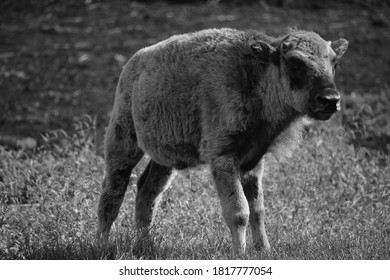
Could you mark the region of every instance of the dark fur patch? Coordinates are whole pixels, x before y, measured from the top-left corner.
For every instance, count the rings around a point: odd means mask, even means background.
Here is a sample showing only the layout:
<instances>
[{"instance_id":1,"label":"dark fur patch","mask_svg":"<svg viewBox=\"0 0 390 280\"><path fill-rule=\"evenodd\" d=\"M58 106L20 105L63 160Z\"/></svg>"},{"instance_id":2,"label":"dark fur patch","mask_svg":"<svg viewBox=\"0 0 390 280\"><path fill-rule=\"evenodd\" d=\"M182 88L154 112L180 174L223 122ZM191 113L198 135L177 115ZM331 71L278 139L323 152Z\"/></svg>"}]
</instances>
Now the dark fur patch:
<instances>
[{"instance_id":1,"label":"dark fur patch","mask_svg":"<svg viewBox=\"0 0 390 280\"><path fill-rule=\"evenodd\" d=\"M245 227L248 225L248 217L239 216L235 218L234 224L236 228L240 228Z\"/></svg>"},{"instance_id":2,"label":"dark fur patch","mask_svg":"<svg viewBox=\"0 0 390 280\"><path fill-rule=\"evenodd\" d=\"M288 59L287 58L286 62L288 69L289 76L290 80L290 86L292 90L297 90L302 89L308 86L309 79L308 76L309 71L305 61L295 57L292 57Z\"/></svg>"},{"instance_id":3,"label":"dark fur patch","mask_svg":"<svg viewBox=\"0 0 390 280\"><path fill-rule=\"evenodd\" d=\"M113 189L120 191L119 193L118 191L118 196L120 196L125 192L130 179L131 169L126 169L122 170L117 170L114 178L115 182L112 186Z\"/></svg>"},{"instance_id":4,"label":"dark fur patch","mask_svg":"<svg viewBox=\"0 0 390 280\"><path fill-rule=\"evenodd\" d=\"M245 195L249 201L249 199L254 199L258 197L258 185L257 187L258 182L257 177L252 175L244 175L241 180L241 181Z\"/></svg>"},{"instance_id":5,"label":"dark fur patch","mask_svg":"<svg viewBox=\"0 0 390 280\"><path fill-rule=\"evenodd\" d=\"M183 161L176 161L174 165L174 168L178 170L183 170L189 167L189 164Z\"/></svg>"},{"instance_id":6,"label":"dark fur patch","mask_svg":"<svg viewBox=\"0 0 390 280\"><path fill-rule=\"evenodd\" d=\"M129 169L125 169L121 170L117 170L117 174L121 177L126 177L130 176L131 170Z\"/></svg>"},{"instance_id":7,"label":"dark fur patch","mask_svg":"<svg viewBox=\"0 0 390 280\"><path fill-rule=\"evenodd\" d=\"M220 147L220 151L218 156L233 155L238 161L240 165L240 172L245 173L253 169L258 163L264 155L264 154L268 152L274 141L296 118L296 112L290 112L289 116L286 119L286 121L282 122L276 127L272 126L269 122L262 120L257 121L257 125L245 132L229 135L225 145Z\"/></svg>"},{"instance_id":8,"label":"dark fur patch","mask_svg":"<svg viewBox=\"0 0 390 280\"><path fill-rule=\"evenodd\" d=\"M239 133L229 136L229 140L226 146L221 148L220 156L228 154L229 155L235 155L238 159L240 163L240 169L242 172L246 172L254 168L259 161L266 152L274 137L270 129L268 122L263 121L259 122L257 126L251 130L243 133Z\"/></svg>"},{"instance_id":9,"label":"dark fur patch","mask_svg":"<svg viewBox=\"0 0 390 280\"><path fill-rule=\"evenodd\" d=\"M164 145L164 150L165 152L166 150L167 154L175 155L181 155L180 157L176 157L175 163L173 164L175 169L182 170L195 165L200 162L199 161L199 152L197 147L190 143L176 143L173 145ZM187 161L180 160L179 158L183 158L188 159ZM182 157L182 155L185 155L185 157Z\"/></svg>"},{"instance_id":10,"label":"dark fur patch","mask_svg":"<svg viewBox=\"0 0 390 280\"><path fill-rule=\"evenodd\" d=\"M125 135L124 136L124 132L122 126L118 123L116 123L114 129L116 138L119 140L123 140Z\"/></svg>"},{"instance_id":11,"label":"dark fur patch","mask_svg":"<svg viewBox=\"0 0 390 280\"><path fill-rule=\"evenodd\" d=\"M111 216L114 208L115 206L113 202L112 201L108 201L105 205L105 206L102 212L104 213L104 217L105 221L109 220L109 216Z\"/></svg>"}]
</instances>

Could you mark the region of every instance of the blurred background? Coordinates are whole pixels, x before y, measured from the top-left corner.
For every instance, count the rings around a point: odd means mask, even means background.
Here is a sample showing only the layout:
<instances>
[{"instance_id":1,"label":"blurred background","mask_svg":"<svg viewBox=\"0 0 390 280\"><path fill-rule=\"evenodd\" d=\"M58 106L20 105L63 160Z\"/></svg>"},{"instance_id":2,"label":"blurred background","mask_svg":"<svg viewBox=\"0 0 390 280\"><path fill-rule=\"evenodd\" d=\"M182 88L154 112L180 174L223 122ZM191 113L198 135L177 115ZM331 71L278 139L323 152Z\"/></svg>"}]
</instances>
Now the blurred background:
<instances>
[{"instance_id":1,"label":"blurred background","mask_svg":"<svg viewBox=\"0 0 390 280\"><path fill-rule=\"evenodd\" d=\"M213 27L231 27L241 29L255 29L271 35L285 34L290 26L317 32L327 40L334 40L344 36L350 43L349 49L343 60L337 78L338 87L347 95L356 94L378 94L384 90L388 94L390 71L390 35L389 2L376 0L334 0L328 1L306 0L241 0L191 0L141 1L119 0L110 1L96 0L41 0L2 0L0 6L0 144L38 146L42 141L41 133L59 129L69 132L74 130L77 122L89 115L96 130L96 145L100 154L103 131L108 122L116 85L122 67L133 53L141 48L155 43L173 35ZM30 136L25 144L21 143Z\"/></svg>"}]
</instances>

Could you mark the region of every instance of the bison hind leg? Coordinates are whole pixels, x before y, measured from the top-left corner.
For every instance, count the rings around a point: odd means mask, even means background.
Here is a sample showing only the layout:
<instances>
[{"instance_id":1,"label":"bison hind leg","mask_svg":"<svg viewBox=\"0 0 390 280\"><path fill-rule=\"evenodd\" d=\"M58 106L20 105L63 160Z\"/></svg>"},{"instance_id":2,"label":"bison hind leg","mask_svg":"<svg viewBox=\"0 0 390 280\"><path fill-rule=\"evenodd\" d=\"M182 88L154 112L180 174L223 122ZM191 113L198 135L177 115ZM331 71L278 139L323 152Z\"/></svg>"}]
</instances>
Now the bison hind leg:
<instances>
[{"instance_id":1,"label":"bison hind leg","mask_svg":"<svg viewBox=\"0 0 390 280\"><path fill-rule=\"evenodd\" d=\"M121 205L129 182L132 169L137 165L144 153L137 145L136 137L134 131L134 127L129 123L122 123L115 119L110 122L106 135L105 144L105 157L106 169L105 176L102 183L102 190L99 201L98 208L98 224L97 237L99 241L108 239L109 232L114 221L117 217Z\"/></svg>"},{"instance_id":2,"label":"bison hind leg","mask_svg":"<svg viewBox=\"0 0 390 280\"><path fill-rule=\"evenodd\" d=\"M133 253L136 257L148 258L148 254L152 256L155 249L154 240L150 234L149 230L153 224L161 199L163 191L167 189L173 180L176 171L169 167L163 166L158 164L151 159L147 166L137 181L137 191L136 202L135 217L138 236L134 244Z\"/></svg>"},{"instance_id":3,"label":"bison hind leg","mask_svg":"<svg viewBox=\"0 0 390 280\"><path fill-rule=\"evenodd\" d=\"M135 213L136 225L139 230L148 230L153 223L162 195L163 191L168 188L174 178L176 172L173 168L160 165L151 159L149 163L139 178L137 184L136 206Z\"/></svg>"}]
</instances>

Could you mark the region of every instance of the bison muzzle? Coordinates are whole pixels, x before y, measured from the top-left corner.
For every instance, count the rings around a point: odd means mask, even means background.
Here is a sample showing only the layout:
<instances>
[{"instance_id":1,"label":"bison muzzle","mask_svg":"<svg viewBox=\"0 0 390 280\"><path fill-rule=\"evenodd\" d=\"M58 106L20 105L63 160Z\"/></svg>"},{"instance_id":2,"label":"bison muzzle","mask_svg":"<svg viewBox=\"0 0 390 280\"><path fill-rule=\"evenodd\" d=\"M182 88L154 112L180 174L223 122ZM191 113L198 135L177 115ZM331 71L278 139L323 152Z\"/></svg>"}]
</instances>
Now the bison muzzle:
<instances>
[{"instance_id":1,"label":"bison muzzle","mask_svg":"<svg viewBox=\"0 0 390 280\"><path fill-rule=\"evenodd\" d=\"M146 232L152 224L162 193L170 183L176 171L202 164L209 166L220 199L223 216L231 232L234 255L245 253L246 243L246 228L250 225L255 246L266 249L270 248L264 225L265 215L262 182L264 166L264 154L269 153L282 154L296 144L300 137L303 120L307 116L320 120L328 120L340 107L340 95L334 81L336 65L347 48L348 43L344 38L333 42L323 40L317 33L292 29L287 35L276 38L268 36L256 31L240 31L232 29L211 29L175 36L137 52L124 67L117 86L113 111L105 139L105 151L106 169L98 209L98 239L106 239L122 203L132 170L145 153L150 156L150 162L138 179L135 215L137 229Z\"/></svg>"}]
</instances>

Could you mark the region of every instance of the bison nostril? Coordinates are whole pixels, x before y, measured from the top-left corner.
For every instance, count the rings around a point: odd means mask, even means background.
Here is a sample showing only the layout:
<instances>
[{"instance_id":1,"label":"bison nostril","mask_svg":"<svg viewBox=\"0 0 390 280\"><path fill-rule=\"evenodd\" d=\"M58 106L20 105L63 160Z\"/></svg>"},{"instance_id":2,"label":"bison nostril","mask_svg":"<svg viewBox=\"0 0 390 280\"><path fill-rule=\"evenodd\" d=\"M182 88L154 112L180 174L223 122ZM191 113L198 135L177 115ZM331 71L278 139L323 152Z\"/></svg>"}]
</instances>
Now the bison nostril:
<instances>
[{"instance_id":1,"label":"bison nostril","mask_svg":"<svg viewBox=\"0 0 390 280\"><path fill-rule=\"evenodd\" d=\"M324 96L318 96L317 99L318 102L324 104L331 104L336 103L341 99L339 98L330 97Z\"/></svg>"},{"instance_id":2,"label":"bison nostril","mask_svg":"<svg viewBox=\"0 0 390 280\"><path fill-rule=\"evenodd\" d=\"M340 109L340 105L339 100L340 102L340 97L336 95L331 95L333 96L317 96L316 98L316 102L319 107L323 110L332 110L336 111Z\"/></svg>"}]
</instances>

